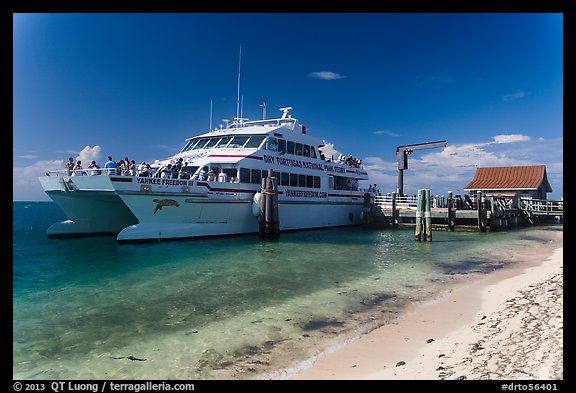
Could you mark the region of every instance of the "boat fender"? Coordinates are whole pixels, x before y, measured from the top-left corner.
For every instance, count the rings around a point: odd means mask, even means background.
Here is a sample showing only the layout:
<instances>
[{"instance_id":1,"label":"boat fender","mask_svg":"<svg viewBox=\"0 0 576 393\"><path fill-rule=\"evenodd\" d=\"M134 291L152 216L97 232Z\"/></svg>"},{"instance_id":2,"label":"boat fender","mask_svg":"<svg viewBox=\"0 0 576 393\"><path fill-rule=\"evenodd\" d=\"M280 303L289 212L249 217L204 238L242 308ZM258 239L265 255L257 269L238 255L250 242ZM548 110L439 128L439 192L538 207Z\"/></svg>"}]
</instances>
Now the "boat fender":
<instances>
[{"instance_id":1,"label":"boat fender","mask_svg":"<svg viewBox=\"0 0 576 393\"><path fill-rule=\"evenodd\" d=\"M254 217L258 218L260 215L260 204L261 192L256 192L254 195L253 199L252 210Z\"/></svg>"}]
</instances>

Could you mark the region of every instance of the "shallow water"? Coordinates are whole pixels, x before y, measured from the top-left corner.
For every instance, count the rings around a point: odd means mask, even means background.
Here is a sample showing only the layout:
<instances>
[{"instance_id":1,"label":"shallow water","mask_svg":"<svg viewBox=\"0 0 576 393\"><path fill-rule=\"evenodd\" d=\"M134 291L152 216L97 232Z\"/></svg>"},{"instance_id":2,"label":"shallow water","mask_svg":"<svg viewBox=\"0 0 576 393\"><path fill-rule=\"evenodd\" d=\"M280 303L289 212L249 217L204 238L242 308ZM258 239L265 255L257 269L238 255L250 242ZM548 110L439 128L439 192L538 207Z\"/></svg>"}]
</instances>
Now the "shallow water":
<instances>
[{"instance_id":1,"label":"shallow water","mask_svg":"<svg viewBox=\"0 0 576 393\"><path fill-rule=\"evenodd\" d=\"M435 232L433 243L415 242L412 230L348 228L285 233L276 241L260 241L257 236L249 236L156 243L118 245L113 237L102 237L60 240L46 238L45 231L49 225L66 218L54 203L14 202L13 279L13 379L150 379L249 378L289 368L299 367L328 346L338 345L395 316L407 304L437 295L451 278L475 272L487 272L513 261L515 252L526 247L555 241L563 226L534 227L494 233Z\"/></svg>"}]
</instances>

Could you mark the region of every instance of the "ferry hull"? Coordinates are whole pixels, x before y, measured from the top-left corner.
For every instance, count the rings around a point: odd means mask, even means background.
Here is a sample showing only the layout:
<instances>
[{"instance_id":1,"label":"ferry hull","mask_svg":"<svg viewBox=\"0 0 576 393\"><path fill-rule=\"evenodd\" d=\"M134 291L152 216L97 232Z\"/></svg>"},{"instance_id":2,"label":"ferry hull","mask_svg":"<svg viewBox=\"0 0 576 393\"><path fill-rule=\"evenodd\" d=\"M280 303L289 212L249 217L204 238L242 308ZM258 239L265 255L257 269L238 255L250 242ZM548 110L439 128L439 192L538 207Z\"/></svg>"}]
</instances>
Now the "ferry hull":
<instances>
[{"instance_id":1,"label":"ferry hull","mask_svg":"<svg viewBox=\"0 0 576 393\"><path fill-rule=\"evenodd\" d=\"M140 223L124 228L116 238L120 242L154 241L172 239L182 239L200 237L235 235L258 233L258 220L253 214L253 202L249 200L226 201L220 200L195 200L186 196L166 195L162 196L144 195L128 195L120 194L122 198L138 218ZM285 201L279 203L279 218L281 231L313 229L361 224L362 204L357 201L342 203L321 203L314 201L296 203Z\"/></svg>"},{"instance_id":2,"label":"ferry hull","mask_svg":"<svg viewBox=\"0 0 576 393\"><path fill-rule=\"evenodd\" d=\"M99 235L116 234L129 225L136 224L138 220L113 189L107 177L103 176L73 179L71 183L64 184L66 178L50 177L39 178L48 196L61 208L68 218L67 220L53 224L46 231L47 237L77 237Z\"/></svg>"}]
</instances>

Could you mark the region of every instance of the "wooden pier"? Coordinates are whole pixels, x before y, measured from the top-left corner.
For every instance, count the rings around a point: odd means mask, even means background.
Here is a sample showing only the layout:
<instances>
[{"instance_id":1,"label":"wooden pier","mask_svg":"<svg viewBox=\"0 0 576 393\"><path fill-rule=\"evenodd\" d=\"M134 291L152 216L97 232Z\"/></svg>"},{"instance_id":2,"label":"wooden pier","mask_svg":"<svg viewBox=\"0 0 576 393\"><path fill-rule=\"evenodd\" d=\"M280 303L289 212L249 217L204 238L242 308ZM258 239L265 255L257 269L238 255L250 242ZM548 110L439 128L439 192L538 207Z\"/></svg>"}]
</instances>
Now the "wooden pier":
<instances>
[{"instance_id":1,"label":"wooden pier","mask_svg":"<svg viewBox=\"0 0 576 393\"><path fill-rule=\"evenodd\" d=\"M430 196L428 200L420 199L416 196L410 197L398 197L394 194L382 195L375 196L371 210L371 225L404 228L415 228L417 241L428 226L433 230L468 231L496 231L516 227L550 223L558 220L563 221L563 200L543 200L519 198L514 207L503 198L491 197L483 197L480 191L475 197L455 198L449 193L448 198L437 196ZM422 210L422 206L432 206L428 209ZM429 191L420 190L429 195ZM424 218L430 218L429 223Z\"/></svg>"}]
</instances>

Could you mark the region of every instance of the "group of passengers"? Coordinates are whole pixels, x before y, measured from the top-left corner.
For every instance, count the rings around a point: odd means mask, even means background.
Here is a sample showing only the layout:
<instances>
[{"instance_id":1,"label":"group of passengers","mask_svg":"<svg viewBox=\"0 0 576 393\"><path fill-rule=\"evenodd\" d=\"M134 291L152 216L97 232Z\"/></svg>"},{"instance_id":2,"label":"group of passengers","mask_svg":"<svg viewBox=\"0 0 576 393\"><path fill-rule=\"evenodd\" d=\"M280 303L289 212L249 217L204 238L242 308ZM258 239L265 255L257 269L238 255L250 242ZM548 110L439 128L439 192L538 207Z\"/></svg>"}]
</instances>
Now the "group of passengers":
<instances>
[{"instance_id":1,"label":"group of passengers","mask_svg":"<svg viewBox=\"0 0 576 393\"><path fill-rule=\"evenodd\" d=\"M206 166L203 166L199 172L191 178L196 179L202 181L209 181L228 182L228 175L225 173L223 168L221 168L219 173L220 174L216 175L214 170L210 169Z\"/></svg>"},{"instance_id":2,"label":"group of passengers","mask_svg":"<svg viewBox=\"0 0 576 393\"><path fill-rule=\"evenodd\" d=\"M110 175L119 175L145 177L159 176L160 178L173 179L192 179L204 181L209 181L228 182L228 176L222 167L217 175L205 165L197 174L191 174L191 168L187 162L183 162L183 158L179 158L174 164L169 164L156 170L151 167L149 163L143 162L136 167L135 160L129 160L126 156L123 160L115 161L108 155L108 160L105 164L103 169L93 160L86 170L83 169L81 160L74 162L73 158L69 158L64 167L67 176L101 175L103 171Z\"/></svg>"},{"instance_id":3,"label":"group of passengers","mask_svg":"<svg viewBox=\"0 0 576 393\"><path fill-rule=\"evenodd\" d=\"M350 166L356 168L361 168L362 166L362 160L357 158L350 155L346 158L343 154L340 154L338 160L339 163L345 163Z\"/></svg>"},{"instance_id":4,"label":"group of passengers","mask_svg":"<svg viewBox=\"0 0 576 393\"><path fill-rule=\"evenodd\" d=\"M67 176L77 176L96 175L100 175L102 172L101 167L93 159L85 171L82 165L82 160L77 160L75 164L73 158L70 157L64 167Z\"/></svg>"}]
</instances>

